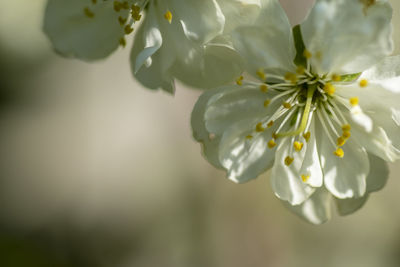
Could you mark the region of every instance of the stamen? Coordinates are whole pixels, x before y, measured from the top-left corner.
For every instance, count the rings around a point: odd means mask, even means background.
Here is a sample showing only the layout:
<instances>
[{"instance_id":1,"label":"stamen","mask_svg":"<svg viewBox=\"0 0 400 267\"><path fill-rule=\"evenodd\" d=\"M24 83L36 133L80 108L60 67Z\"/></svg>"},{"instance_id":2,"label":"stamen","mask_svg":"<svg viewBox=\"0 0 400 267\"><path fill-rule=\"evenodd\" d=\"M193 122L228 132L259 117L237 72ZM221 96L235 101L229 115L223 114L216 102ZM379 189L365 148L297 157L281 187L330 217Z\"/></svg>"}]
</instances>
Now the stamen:
<instances>
[{"instance_id":1,"label":"stamen","mask_svg":"<svg viewBox=\"0 0 400 267\"><path fill-rule=\"evenodd\" d=\"M127 46L126 45L126 41L124 37L121 37L119 40L119 44L123 47Z\"/></svg>"},{"instance_id":2,"label":"stamen","mask_svg":"<svg viewBox=\"0 0 400 267\"><path fill-rule=\"evenodd\" d=\"M307 174L308 175L303 174L302 176L301 174L301 178L303 182L307 182L309 179L311 175Z\"/></svg>"},{"instance_id":3,"label":"stamen","mask_svg":"<svg viewBox=\"0 0 400 267\"><path fill-rule=\"evenodd\" d=\"M359 83L360 87L367 87L368 85L368 80L364 79L362 79Z\"/></svg>"},{"instance_id":4,"label":"stamen","mask_svg":"<svg viewBox=\"0 0 400 267\"><path fill-rule=\"evenodd\" d=\"M256 73L259 78L264 81L266 80L266 75L263 69L261 67Z\"/></svg>"},{"instance_id":5,"label":"stamen","mask_svg":"<svg viewBox=\"0 0 400 267\"><path fill-rule=\"evenodd\" d=\"M350 131L351 129L351 125L350 124L346 124L342 126L342 130L345 131Z\"/></svg>"},{"instance_id":6,"label":"stamen","mask_svg":"<svg viewBox=\"0 0 400 267\"><path fill-rule=\"evenodd\" d=\"M85 7L83 11L84 11L84 15L89 18L94 18L95 14L88 8L90 7Z\"/></svg>"},{"instance_id":7,"label":"stamen","mask_svg":"<svg viewBox=\"0 0 400 267\"><path fill-rule=\"evenodd\" d=\"M164 14L164 18L169 22L170 25L172 23L172 19L173 17L171 12L169 11L168 11Z\"/></svg>"},{"instance_id":8,"label":"stamen","mask_svg":"<svg viewBox=\"0 0 400 267\"><path fill-rule=\"evenodd\" d=\"M305 68L302 66L298 66L296 72L297 74L302 75L305 73Z\"/></svg>"},{"instance_id":9,"label":"stamen","mask_svg":"<svg viewBox=\"0 0 400 267\"><path fill-rule=\"evenodd\" d=\"M271 139L268 143L268 147L271 149L275 147L276 145L276 143L274 139Z\"/></svg>"},{"instance_id":10,"label":"stamen","mask_svg":"<svg viewBox=\"0 0 400 267\"><path fill-rule=\"evenodd\" d=\"M337 74L333 74L332 77L332 81L336 82L340 82L341 80L341 76Z\"/></svg>"},{"instance_id":11,"label":"stamen","mask_svg":"<svg viewBox=\"0 0 400 267\"><path fill-rule=\"evenodd\" d=\"M268 107L271 101L272 100L269 99L265 100L263 105L265 106L263 107Z\"/></svg>"},{"instance_id":12,"label":"stamen","mask_svg":"<svg viewBox=\"0 0 400 267\"><path fill-rule=\"evenodd\" d=\"M241 86L243 84L243 80L244 78L245 77L241 76L236 80L236 84Z\"/></svg>"},{"instance_id":13,"label":"stamen","mask_svg":"<svg viewBox=\"0 0 400 267\"><path fill-rule=\"evenodd\" d=\"M353 107L358 105L359 101L358 97L353 97L349 99L349 102Z\"/></svg>"},{"instance_id":14,"label":"stamen","mask_svg":"<svg viewBox=\"0 0 400 267\"><path fill-rule=\"evenodd\" d=\"M268 128L271 128L273 126L274 122L274 121L271 120L267 125Z\"/></svg>"},{"instance_id":15,"label":"stamen","mask_svg":"<svg viewBox=\"0 0 400 267\"><path fill-rule=\"evenodd\" d=\"M344 131L342 135L343 138L348 139L351 137L351 132L349 131Z\"/></svg>"},{"instance_id":16,"label":"stamen","mask_svg":"<svg viewBox=\"0 0 400 267\"><path fill-rule=\"evenodd\" d=\"M287 156L284 161L285 165L290 166L292 163L294 159L293 157Z\"/></svg>"},{"instance_id":17,"label":"stamen","mask_svg":"<svg viewBox=\"0 0 400 267\"><path fill-rule=\"evenodd\" d=\"M252 139L254 137L252 135L248 135L247 134L246 139Z\"/></svg>"},{"instance_id":18,"label":"stamen","mask_svg":"<svg viewBox=\"0 0 400 267\"><path fill-rule=\"evenodd\" d=\"M311 133L309 132L307 132L303 134L303 136L307 143L308 143L311 136Z\"/></svg>"},{"instance_id":19,"label":"stamen","mask_svg":"<svg viewBox=\"0 0 400 267\"><path fill-rule=\"evenodd\" d=\"M297 75L294 73L289 72L285 74L284 79L291 82L292 84L296 84L298 80L298 79Z\"/></svg>"},{"instance_id":20,"label":"stamen","mask_svg":"<svg viewBox=\"0 0 400 267\"><path fill-rule=\"evenodd\" d=\"M282 105L284 108L289 109L293 106L291 104L287 102L283 102Z\"/></svg>"},{"instance_id":21,"label":"stamen","mask_svg":"<svg viewBox=\"0 0 400 267\"><path fill-rule=\"evenodd\" d=\"M335 155L340 158L343 158L344 156L344 152L341 148L337 148L333 153Z\"/></svg>"},{"instance_id":22,"label":"stamen","mask_svg":"<svg viewBox=\"0 0 400 267\"><path fill-rule=\"evenodd\" d=\"M256 132L262 132L266 129L262 126L262 123L261 122L257 124L256 127Z\"/></svg>"},{"instance_id":23,"label":"stamen","mask_svg":"<svg viewBox=\"0 0 400 267\"><path fill-rule=\"evenodd\" d=\"M302 150L304 144L300 142L296 141L293 143L293 145L294 149L298 152Z\"/></svg>"},{"instance_id":24,"label":"stamen","mask_svg":"<svg viewBox=\"0 0 400 267\"><path fill-rule=\"evenodd\" d=\"M312 57L312 53L306 49L305 49L303 53L303 55L306 59L310 59Z\"/></svg>"},{"instance_id":25,"label":"stamen","mask_svg":"<svg viewBox=\"0 0 400 267\"><path fill-rule=\"evenodd\" d=\"M124 29L125 34L128 35L133 32L134 29L129 25L126 25Z\"/></svg>"},{"instance_id":26,"label":"stamen","mask_svg":"<svg viewBox=\"0 0 400 267\"><path fill-rule=\"evenodd\" d=\"M326 83L323 90L329 95L332 96L334 94L336 89L335 88L331 83Z\"/></svg>"},{"instance_id":27,"label":"stamen","mask_svg":"<svg viewBox=\"0 0 400 267\"><path fill-rule=\"evenodd\" d=\"M338 137L337 142L337 146L341 147L342 146L346 143L346 139L345 138L341 136L342 137Z\"/></svg>"},{"instance_id":28,"label":"stamen","mask_svg":"<svg viewBox=\"0 0 400 267\"><path fill-rule=\"evenodd\" d=\"M268 91L268 86L265 84L261 84L260 86L260 90L265 93Z\"/></svg>"}]
</instances>

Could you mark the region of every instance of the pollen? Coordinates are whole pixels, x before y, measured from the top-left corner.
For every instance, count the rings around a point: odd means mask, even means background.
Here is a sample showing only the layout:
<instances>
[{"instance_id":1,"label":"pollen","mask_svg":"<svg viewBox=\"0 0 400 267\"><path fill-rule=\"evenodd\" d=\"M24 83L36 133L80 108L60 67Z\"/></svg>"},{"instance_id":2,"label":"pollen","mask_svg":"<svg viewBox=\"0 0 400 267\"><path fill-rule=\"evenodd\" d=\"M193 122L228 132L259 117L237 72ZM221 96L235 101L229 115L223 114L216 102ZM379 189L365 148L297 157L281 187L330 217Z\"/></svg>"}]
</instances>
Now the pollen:
<instances>
[{"instance_id":1,"label":"pollen","mask_svg":"<svg viewBox=\"0 0 400 267\"><path fill-rule=\"evenodd\" d=\"M265 84L261 84L260 86L260 90L265 93L268 91L268 86Z\"/></svg>"},{"instance_id":2,"label":"pollen","mask_svg":"<svg viewBox=\"0 0 400 267\"><path fill-rule=\"evenodd\" d=\"M341 80L341 76L337 74L333 74L332 77L332 81L336 82L340 82Z\"/></svg>"},{"instance_id":3,"label":"pollen","mask_svg":"<svg viewBox=\"0 0 400 267\"><path fill-rule=\"evenodd\" d=\"M342 126L342 131L350 131L351 129L351 125L350 124L346 124Z\"/></svg>"},{"instance_id":4,"label":"pollen","mask_svg":"<svg viewBox=\"0 0 400 267\"><path fill-rule=\"evenodd\" d=\"M303 136L307 143L308 141L309 143L310 136L311 138L311 133L309 132L307 132L303 134Z\"/></svg>"},{"instance_id":5,"label":"pollen","mask_svg":"<svg viewBox=\"0 0 400 267\"><path fill-rule=\"evenodd\" d=\"M342 136L343 137L338 137L337 142L337 146L341 147L342 146L346 143L346 138Z\"/></svg>"},{"instance_id":6,"label":"pollen","mask_svg":"<svg viewBox=\"0 0 400 267\"><path fill-rule=\"evenodd\" d=\"M254 137L252 135L248 135L247 134L246 139L252 139Z\"/></svg>"},{"instance_id":7,"label":"pollen","mask_svg":"<svg viewBox=\"0 0 400 267\"><path fill-rule=\"evenodd\" d=\"M123 47L127 46L126 45L126 41L124 37L121 37L119 40L119 44Z\"/></svg>"},{"instance_id":8,"label":"pollen","mask_svg":"<svg viewBox=\"0 0 400 267\"><path fill-rule=\"evenodd\" d=\"M358 97L353 97L349 99L349 103L353 106L357 106L359 102L359 101Z\"/></svg>"},{"instance_id":9,"label":"pollen","mask_svg":"<svg viewBox=\"0 0 400 267\"><path fill-rule=\"evenodd\" d=\"M312 53L306 49L305 49L303 53L303 56L308 59L310 59L312 57Z\"/></svg>"},{"instance_id":10,"label":"pollen","mask_svg":"<svg viewBox=\"0 0 400 267\"><path fill-rule=\"evenodd\" d=\"M304 144L300 142L296 141L293 143L293 145L295 150L299 152L300 151L302 150Z\"/></svg>"},{"instance_id":11,"label":"pollen","mask_svg":"<svg viewBox=\"0 0 400 267\"><path fill-rule=\"evenodd\" d=\"M257 124L256 127L256 132L262 132L266 129L262 126L262 123L261 122Z\"/></svg>"},{"instance_id":12,"label":"pollen","mask_svg":"<svg viewBox=\"0 0 400 267\"><path fill-rule=\"evenodd\" d=\"M335 155L340 158L343 158L344 156L344 152L341 148L337 148L333 153Z\"/></svg>"},{"instance_id":13,"label":"pollen","mask_svg":"<svg viewBox=\"0 0 400 267\"><path fill-rule=\"evenodd\" d=\"M268 147L271 149L275 147L276 145L276 143L274 139L271 139L268 143Z\"/></svg>"},{"instance_id":14,"label":"pollen","mask_svg":"<svg viewBox=\"0 0 400 267\"><path fill-rule=\"evenodd\" d=\"M309 180L310 176L308 173L307 175L303 174L302 176L301 174L301 178L303 182L307 182Z\"/></svg>"},{"instance_id":15,"label":"pollen","mask_svg":"<svg viewBox=\"0 0 400 267\"><path fill-rule=\"evenodd\" d=\"M265 106L263 107L268 107L271 101L272 100L269 99L265 100L263 105Z\"/></svg>"},{"instance_id":16,"label":"pollen","mask_svg":"<svg viewBox=\"0 0 400 267\"><path fill-rule=\"evenodd\" d=\"M289 156L287 156L284 161L285 165L290 166L292 163L294 159L295 158L293 158Z\"/></svg>"},{"instance_id":17,"label":"pollen","mask_svg":"<svg viewBox=\"0 0 400 267\"><path fill-rule=\"evenodd\" d=\"M267 125L268 128L272 127L274 123L274 121L270 121Z\"/></svg>"},{"instance_id":18,"label":"pollen","mask_svg":"<svg viewBox=\"0 0 400 267\"><path fill-rule=\"evenodd\" d=\"M169 11L168 11L164 14L164 18L169 22L170 25L172 23L172 19L173 17L171 12Z\"/></svg>"},{"instance_id":19,"label":"pollen","mask_svg":"<svg viewBox=\"0 0 400 267\"><path fill-rule=\"evenodd\" d=\"M287 102L283 102L282 105L284 108L289 109L293 106L291 104Z\"/></svg>"},{"instance_id":20,"label":"pollen","mask_svg":"<svg viewBox=\"0 0 400 267\"><path fill-rule=\"evenodd\" d=\"M351 134L351 132L349 131L344 131L342 135L343 138L347 140L348 139L350 138Z\"/></svg>"},{"instance_id":21,"label":"pollen","mask_svg":"<svg viewBox=\"0 0 400 267\"><path fill-rule=\"evenodd\" d=\"M368 86L368 80L364 79L362 79L359 83L360 87L364 87L363 88Z\"/></svg>"},{"instance_id":22,"label":"pollen","mask_svg":"<svg viewBox=\"0 0 400 267\"><path fill-rule=\"evenodd\" d=\"M305 68L302 66L298 66L296 70L296 73L300 75L303 75L305 72Z\"/></svg>"},{"instance_id":23,"label":"pollen","mask_svg":"<svg viewBox=\"0 0 400 267\"><path fill-rule=\"evenodd\" d=\"M259 69L258 69L256 73L259 78L264 81L266 80L266 75L263 69L261 68Z\"/></svg>"},{"instance_id":24,"label":"pollen","mask_svg":"<svg viewBox=\"0 0 400 267\"><path fill-rule=\"evenodd\" d=\"M326 83L324 87L324 91L329 95L332 96L334 94L336 89L335 88L331 83Z\"/></svg>"},{"instance_id":25,"label":"pollen","mask_svg":"<svg viewBox=\"0 0 400 267\"><path fill-rule=\"evenodd\" d=\"M238 85L242 85L243 83L244 76L243 78L243 76L239 76L241 77L237 78L236 83Z\"/></svg>"},{"instance_id":26,"label":"pollen","mask_svg":"<svg viewBox=\"0 0 400 267\"><path fill-rule=\"evenodd\" d=\"M133 32L134 29L129 25L127 25L124 27L124 31L126 35L128 35Z\"/></svg>"},{"instance_id":27,"label":"pollen","mask_svg":"<svg viewBox=\"0 0 400 267\"><path fill-rule=\"evenodd\" d=\"M86 17L90 18L94 18L95 14L87 7L85 7L83 11Z\"/></svg>"},{"instance_id":28,"label":"pollen","mask_svg":"<svg viewBox=\"0 0 400 267\"><path fill-rule=\"evenodd\" d=\"M296 83L298 80L297 75L293 73L289 72L285 74L284 79L291 82L291 83L296 84Z\"/></svg>"}]
</instances>

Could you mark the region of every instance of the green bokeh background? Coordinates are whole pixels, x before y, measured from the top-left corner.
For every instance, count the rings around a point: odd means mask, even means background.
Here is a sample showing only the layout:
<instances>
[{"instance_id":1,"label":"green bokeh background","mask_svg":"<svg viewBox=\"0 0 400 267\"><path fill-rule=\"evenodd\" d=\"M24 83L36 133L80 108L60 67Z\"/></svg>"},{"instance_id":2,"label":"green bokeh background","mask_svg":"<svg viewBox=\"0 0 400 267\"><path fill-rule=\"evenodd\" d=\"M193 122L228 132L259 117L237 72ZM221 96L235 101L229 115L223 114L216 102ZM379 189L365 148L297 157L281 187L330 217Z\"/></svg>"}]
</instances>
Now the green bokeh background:
<instances>
[{"instance_id":1,"label":"green bokeh background","mask_svg":"<svg viewBox=\"0 0 400 267\"><path fill-rule=\"evenodd\" d=\"M224 173L213 168L201 157L199 145L192 140L189 126L190 112L200 92L195 90L187 90L179 83L175 98L164 93L145 90L131 77L128 59L129 49L120 50L106 60L91 64L61 58L54 54L48 41L40 31L45 0L0 0L0 267L45 267L49 266L72 267L151 267L240 267L247 266L262 267L400 267L400 196L399 165L391 165L391 176L387 185L381 192L373 194L364 208L349 217L333 216L332 221L322 226L309 225L285 209L270 189L267 173L255 181L239 186L224 178ZM293 23L298 23L304 16L311 1L285 0L283 3ZM394 8L394 31L396 54L400 53L400 1L392 0Z\"/></svg>"}]
</instances>

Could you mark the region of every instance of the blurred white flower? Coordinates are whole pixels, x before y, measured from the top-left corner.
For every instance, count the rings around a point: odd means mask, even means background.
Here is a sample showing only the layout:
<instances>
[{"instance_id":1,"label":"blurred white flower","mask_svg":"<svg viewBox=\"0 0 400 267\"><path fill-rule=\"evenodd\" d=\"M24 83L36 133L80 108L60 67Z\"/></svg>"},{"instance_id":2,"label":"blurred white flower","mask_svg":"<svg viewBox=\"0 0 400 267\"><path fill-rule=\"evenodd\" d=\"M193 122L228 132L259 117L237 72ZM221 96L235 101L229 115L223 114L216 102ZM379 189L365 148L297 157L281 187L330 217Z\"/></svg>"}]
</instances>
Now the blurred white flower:
<instances>
[{"instance_id":1,"label":"blurred white flower","mask_svg":"<svg viewBox=\"0 0 400 267\"><path fill-rule=\"evenodd\" d=\"M259 0L164 0L160 1L152 0L128 0L124 1L102 0L49 0L45 13L44 30L52 42L56 50L62 55L87 60L94 60L106 57L120 46L126 46L125 36L133 32L135 23L143 20L136 37L131 55L132 70L136 78L145 86L152 89L161 88L169 92L174 92L174 81L175 77L192 86L199 87L208 87L221 85L230 81L242 71L242 61L238 54L234 51L226 34L240 24L250 22L257 16L260 5Z\"/></svg>"},{"instance_id":2,"label":"blurred white flower","mask_svg":"<svg viewBox=\"0 0 400 267\"><path fill-rule=\"evenodd\" d=\"M369 193L380 189L386 181L388 173L385 161L394 161L400 157L400 86L400 57L386 57L392 52L391 27L392 6L382 1L366 6L360 0L318 0L303 23L291 30L287 17L277 1L271 0L264 3L260 15L253 26L241 26L233 32L234 46L247 61L247 70L261 81L247 81L240 77L236 85L228 86L205 92L199 99L192 113L192 126L196 140L203 143L205 157L214 165L227 171L229 179L241 183L254 179L266 170L271 169L271 183L275 194L300 216L315 224L323 223L330 218L330 199L336 200L340 215L356 211L365 201Z\"/></svg>"}]
</instances>

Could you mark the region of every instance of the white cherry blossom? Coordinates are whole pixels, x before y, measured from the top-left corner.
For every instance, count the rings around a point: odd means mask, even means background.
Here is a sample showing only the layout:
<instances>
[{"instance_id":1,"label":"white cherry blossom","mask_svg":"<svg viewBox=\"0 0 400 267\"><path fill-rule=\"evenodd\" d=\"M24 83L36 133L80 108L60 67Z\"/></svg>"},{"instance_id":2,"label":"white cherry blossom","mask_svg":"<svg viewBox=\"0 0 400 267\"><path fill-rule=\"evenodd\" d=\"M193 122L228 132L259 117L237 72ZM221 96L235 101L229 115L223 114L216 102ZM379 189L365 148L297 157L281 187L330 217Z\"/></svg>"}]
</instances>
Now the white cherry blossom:
<instances>
[{"instance_id":1,"label":"white cherry blossom","mask_svg":"<svg viewBox=\"0 0 400 267\"><path fill-rule=\"evenodd\" d=\"M50 39L55 49L62 55L90 61L105 58L120 46L126 47L127 41L126 36L131 34L140 22L131 55L131 63L134 76L145 86L151 89L161 88L169 92L174 92L174 78L178 78L189 85L203 88L220 85L229 82L242 71L242 60L233 48L227 34L239 25L250 22L258 14L260 5L259 0L121 0L48 0L45 16L44 30Z\"/></svg>"},{"instance_id":2,"label":"white cherry blossom","mask_svg":"<svg viewBox=\"0 0 400 267\"><path fill-rule=\"evenodd\" d=\"M248 73L257 79L246 79L239 77L236 85L224 86L204 93L197 102L192 114L192 126L195 139L203 144L204 155L213 165L226 170L228 178L238 183L248 182L271 168L270 178L273 191L293 211L310 222L317 224L327 221L330 217L330 201L335 200L340 214L344 215L353 212L363 205L370 193L384 187L388 174L386 161L391 162L400 158L400 56L387 56L392 52L391 23L392 8L386 1L334 0L317 0L304 22L292 31L287 18L278 1L264 0L260 15L253 24L239 27L233 33L233 45L246 60Z\"/></svg>"}]
</instances>

